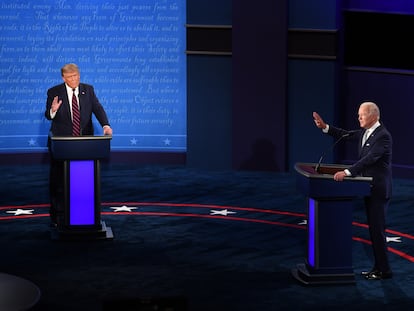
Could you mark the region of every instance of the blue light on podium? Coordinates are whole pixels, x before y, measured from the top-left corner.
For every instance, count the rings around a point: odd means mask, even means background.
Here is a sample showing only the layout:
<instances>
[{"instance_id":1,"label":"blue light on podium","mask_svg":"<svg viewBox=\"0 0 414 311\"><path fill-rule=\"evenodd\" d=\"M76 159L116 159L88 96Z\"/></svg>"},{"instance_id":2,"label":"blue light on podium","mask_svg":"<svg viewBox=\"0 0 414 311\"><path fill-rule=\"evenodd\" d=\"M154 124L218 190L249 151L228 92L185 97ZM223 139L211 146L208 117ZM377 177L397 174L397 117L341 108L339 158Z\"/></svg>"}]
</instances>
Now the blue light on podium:
<instances>
[{"instance_id":1,"label":"blue light on podium","mask_svg":"<svg viewBox=\"0 0 414 311\"><path fill-rule=\"evenodd\" d=\"M316 206L315 200L311 199L309 199L308 214L308 235L309 233L308 242L308 263L311 267L315 268L315 227L316 229L315 220L315 210Z\"/></svg>"},{"instance_id":2,"label":"blue light on podium","mask_svg":"<svg viewBox=\"0 0 414 311\"><path fill-rule=\"evenodd\" d=\"M93 225L95 221L95 188L94 171L95 169L93 160L87 160L83 161L70 161L70 168L70 218L69 216L70 225Z\"/></svg>"}]
</instances>

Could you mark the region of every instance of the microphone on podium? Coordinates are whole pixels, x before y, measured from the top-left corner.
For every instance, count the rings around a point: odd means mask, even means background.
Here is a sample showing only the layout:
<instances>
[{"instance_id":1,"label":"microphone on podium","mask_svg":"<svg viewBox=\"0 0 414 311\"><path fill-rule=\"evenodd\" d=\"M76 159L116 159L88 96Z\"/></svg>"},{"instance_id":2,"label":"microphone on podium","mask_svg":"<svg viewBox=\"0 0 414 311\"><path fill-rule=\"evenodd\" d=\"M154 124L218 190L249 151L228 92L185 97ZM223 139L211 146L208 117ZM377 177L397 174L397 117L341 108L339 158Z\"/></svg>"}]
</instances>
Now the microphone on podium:
<instances>
[{"instance_id":1,"label":"microphone on podium","mask_svg":"<svg viewBox=\"0 0 414 311\"><path fill-rule=\"evenodd\" d=\"M353 135L359 131L357 130L353 130L355 131L349 131L341 136L340 137L340 138L336 140L332 146L321 155L317 164L315 167L315 170L318 174L323 159L328 151L333 149L341 140L347 137L349 137Z\"/></svg>"}]
</instances>

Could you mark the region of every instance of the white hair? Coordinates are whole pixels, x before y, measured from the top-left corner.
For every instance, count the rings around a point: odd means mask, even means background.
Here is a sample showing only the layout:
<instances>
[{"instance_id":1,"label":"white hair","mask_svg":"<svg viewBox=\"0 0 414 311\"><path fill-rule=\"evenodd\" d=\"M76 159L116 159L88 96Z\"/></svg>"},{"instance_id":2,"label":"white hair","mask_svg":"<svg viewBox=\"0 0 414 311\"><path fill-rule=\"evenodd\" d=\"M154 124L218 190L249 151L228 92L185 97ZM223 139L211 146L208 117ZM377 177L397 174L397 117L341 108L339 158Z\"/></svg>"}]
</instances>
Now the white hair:
<instances>
[{"instance_id":1,"label":"white hair","mask_svg":"<svg viewBox=\"0 0 414 311\"><path fill-rule=\"evenodd\" d=\"M380 119L380 111L378 106L373 102L372 102L366 101L368 102L364 102L359 106L362 107L366 107L370 115L374 115L377 116L378 120Z\"/></svg>"}]
</instances>

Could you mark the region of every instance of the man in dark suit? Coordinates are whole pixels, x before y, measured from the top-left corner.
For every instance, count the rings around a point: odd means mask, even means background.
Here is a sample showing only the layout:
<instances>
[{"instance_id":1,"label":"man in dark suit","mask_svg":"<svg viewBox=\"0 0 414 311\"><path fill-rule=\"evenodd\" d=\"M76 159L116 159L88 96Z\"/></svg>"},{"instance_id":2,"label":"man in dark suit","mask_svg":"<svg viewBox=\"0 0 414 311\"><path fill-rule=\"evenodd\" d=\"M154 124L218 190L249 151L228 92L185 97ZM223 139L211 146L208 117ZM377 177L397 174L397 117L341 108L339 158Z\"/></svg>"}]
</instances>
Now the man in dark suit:
<instances>
[{"instance_id":1,"label":"man in dark suit","mask_svg":"<svg viewBox=\"0 0 414 311\"><path fill-rule=\"evenodd\" d=\"M392 136L388 131L380 122L380 112L378 106L372 102L363 102L360 106L358 112L358 118L361 129L357 134L353 131L348 131L326 124L318 113L314 112L313 116L316 126L321 129L326 133L338 139L344 135L349 133L349 137L359 137L359 159L352 165L345 170L336 172L333 177L335 181L343 181L345 177L360 176L373 177L370 196L364 198L367 220L374 257L374 267L369 271L364 271L361 273L367 280L378 280L392 278L392 271L389 264L388 255L388 251L385 232L386 226L385 216L390 200L392 192Z\"/></svg>"},{"instance_id":2,"label":"man in dark suit","mask_svg":"<svg viewBox=\"0 0 414 311\"><path fill-rule=\"evenodd\" d=\"M93 114L103 128L103 135L112 135L112 129L110 126L107 115L103 107L100 103L95 94L93 86L86 84L80 82L80 72L77 64L66 64L61 69L61 75L64 82L51 88L47 91L47 97L45 113L45 117L51 121L51 126L49 136L67 136L94 135L94 131L92 119ZM50 193L50 215L53 226L59 223L60 213L63 213L63 161L53 160L53 155L50 148L50 138L48 144L51 164L50 169L49 191ZM75 122L76 116L73 109L79 109L80 120Z\"/></svg>"}]
</instances>

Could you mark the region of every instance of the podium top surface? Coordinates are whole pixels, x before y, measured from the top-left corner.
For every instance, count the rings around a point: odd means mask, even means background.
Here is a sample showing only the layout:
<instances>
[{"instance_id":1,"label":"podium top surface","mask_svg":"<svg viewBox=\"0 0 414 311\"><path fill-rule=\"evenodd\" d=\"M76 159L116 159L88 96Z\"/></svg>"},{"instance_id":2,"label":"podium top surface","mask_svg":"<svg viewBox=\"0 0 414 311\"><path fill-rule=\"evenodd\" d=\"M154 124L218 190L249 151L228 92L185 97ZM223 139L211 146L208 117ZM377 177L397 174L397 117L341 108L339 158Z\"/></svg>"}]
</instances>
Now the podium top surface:
<instances>
[{"instance_id":1,"label":"podium top surface","mask_svg":"<svg viewBox=\"0 0 414 311\"><path fill-rule=\"evenodd\" d=\"M112 138L112 136L108 135L100 136L88 135L90 136L87 135L83 136L50 136L51 140L58 141L74 141L93 140L111 140Z\"/></svg>"},{"instance_id":2,"label":"podium top surface","mask_svg":"<svg viewBox=\"0 0 414 311\"><path fill-rule=\"evenodd\" d=\"M295 163L295 170L300 174L308 178L313 178L332 179L332 176L338 171L344 170L349 167L349 165L333 164L321 164L319 167L319 172L316 172L315 167L318 165L315 163ZM344 181L345 180L360 181L370 182L374 179L371 177L353 176L351 177L345 177Z\"/></svg>"},{"instance_id":3,"label":"podium top surface","mask_svg":"<svg viewBox=\"0 0 414 311\"><path fill-rule=\"evenodd\" d=\"M364 177L360 176L350 177L345 177L343 181L339 182L333 180L333 175L337 172L345 169L350 166L345 165L329 164L321 164L317 173L315 169L317 165L316 163L298 163L294 165L297 172L297 187L304 194L314 198L337 200L340 198L345 199L353 198L357 196L365 196L370 195L371 183L373 179L372 177Z\"/></svg>"}]
</instances>

